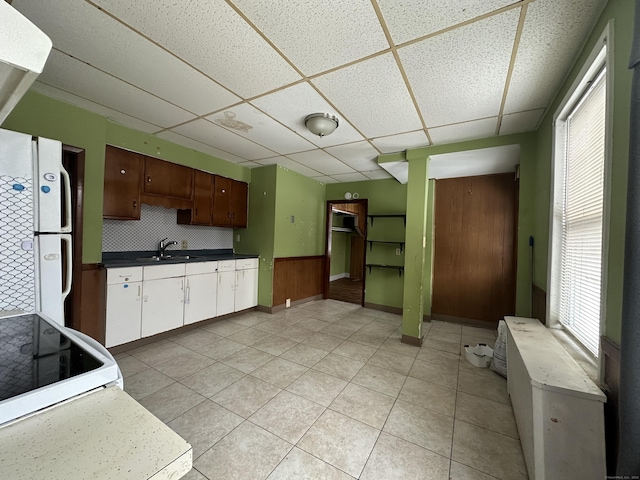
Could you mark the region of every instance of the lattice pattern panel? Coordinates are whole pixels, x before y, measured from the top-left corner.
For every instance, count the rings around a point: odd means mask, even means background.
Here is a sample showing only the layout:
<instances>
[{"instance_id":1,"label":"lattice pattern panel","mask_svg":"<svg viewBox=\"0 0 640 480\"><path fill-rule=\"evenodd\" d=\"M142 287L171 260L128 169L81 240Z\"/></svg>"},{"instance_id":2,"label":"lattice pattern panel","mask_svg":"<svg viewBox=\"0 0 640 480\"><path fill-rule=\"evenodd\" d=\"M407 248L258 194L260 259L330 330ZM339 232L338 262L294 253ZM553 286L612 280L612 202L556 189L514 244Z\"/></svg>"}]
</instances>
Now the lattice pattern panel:
<instances>
[{"instance_id":1,"label":"lattice pattern panel","mask_svg":"<svg viewBox=\"0 0 640 480\"><path fill-rule=\"evenodd\" d=\"M180 248L183 240L187 241L188 249L228 249L233 248L233 230L229 228L220 228L214 227L177 225L177 210L141 204L141 217L140 221L104 220L103 227L103 234L102 251L107 252L156 250L160 240L167 237L178 242L178 246L169 249Z\"/></svg>"},{"instance_id":2,"label":"lattice pattern panel","mask_svg":"<svg viewBox=\"0 0 640 480\"><path fill-rule=\"evenodd\" d=\"M0 176L0 317L3 313L30 313L35 311L35 278L34 255L33 249L24 251L23 242L30 242L33 246L34 229L33 210L33 185L31 179L8 176Z\"/></svg>"},{"instance_id":3,"label":"lattice pattern panel","mask_svg":"<svg viewBox=\"0 0 640 480\"><path fill-rule=\"evenodd\" d=\"M12 397L32 389L34 384L32 363L33 339L33 322L30 316L13 317L10 321L3 322L0 331L3 346L0 350L0 400Z\"/></svg>"}]
</instances>

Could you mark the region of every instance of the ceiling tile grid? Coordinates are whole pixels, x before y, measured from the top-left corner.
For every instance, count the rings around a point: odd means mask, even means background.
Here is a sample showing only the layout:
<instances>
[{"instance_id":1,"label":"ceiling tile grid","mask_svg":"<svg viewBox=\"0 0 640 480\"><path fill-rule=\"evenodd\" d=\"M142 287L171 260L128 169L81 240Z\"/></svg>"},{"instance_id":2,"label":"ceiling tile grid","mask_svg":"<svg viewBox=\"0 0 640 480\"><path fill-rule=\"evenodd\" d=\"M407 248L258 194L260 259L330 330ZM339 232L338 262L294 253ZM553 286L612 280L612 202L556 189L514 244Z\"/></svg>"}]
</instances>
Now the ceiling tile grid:
<instances>
[{"instance_id":1,"label":"ceiling tile grid","mask_svg":"<svg viewBox=\"0 0 640 480\"><path fill-rule=\"evenodd\" d=\"M429 146L429 140L424 130L419 130L417 131L382 137L372 139L373 145L382 153L392 153L401 151L408 149Z\"/></svg>"},{"instance_id":2,"label":"ceiling tile grid","mask_svg":"<svg viewBox=\"0 0 640 480\"><path fill-rule=\"evenodd\" d=\"M502 135L533 131L537 129L539 123L543 116L545 109L534 110L505 115L502 117L499 134Z\"/></svg>"},{"instance_id":3,"label":"ceiling tile grid","mask_svg":"<svg viewBox=\"0 0 640 480\"><path fill-rule=\"evenodd\" d=\"M429 132L435 144L445 144L482 138L486 138L494 135L497 127L497 116L484 119L476 120L468 122L444 126L430 129Z\"/></svg>"},{"instance_id":4,"label":"ceiling tile grid","mask_svg":"<svg viewBox=\"0 0 640 480\"><path fill-rule=\"evenodd\" d=\"M353 173L355 170L322 150L313 150L309 151L288 155L289 158L317 171L325 175L329 175L347 173Z\"/></svg>"}]
</instances>

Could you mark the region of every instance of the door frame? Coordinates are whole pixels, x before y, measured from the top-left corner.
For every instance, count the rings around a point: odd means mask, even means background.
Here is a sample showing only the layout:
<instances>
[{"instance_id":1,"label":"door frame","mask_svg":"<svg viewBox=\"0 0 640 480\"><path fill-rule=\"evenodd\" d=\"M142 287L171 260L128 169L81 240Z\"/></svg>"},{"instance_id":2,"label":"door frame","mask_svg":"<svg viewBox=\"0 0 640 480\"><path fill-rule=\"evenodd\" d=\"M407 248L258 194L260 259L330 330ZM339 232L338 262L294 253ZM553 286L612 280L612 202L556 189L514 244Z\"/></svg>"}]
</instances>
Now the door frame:
<instances>
[{"instance_id":1,"label":"door frame","mask_svg":"<svg viewBox=\"0 0 640 480\"><path fill-rule=\"evenodd\" d=\"M354 200L328 200L326 203L325 241L324 267L323 288L323 299L328 299L330 291L330 271L332 236L332 213L334 204L360 204L364 206L365 225L368 225L368 199L358 199ZM361 302L361 306L364 307L365 299L366 267L366 246L367 232L365 228L364 235L365 247L363 250L363 260Z\"/></svg>"}]
</instances>

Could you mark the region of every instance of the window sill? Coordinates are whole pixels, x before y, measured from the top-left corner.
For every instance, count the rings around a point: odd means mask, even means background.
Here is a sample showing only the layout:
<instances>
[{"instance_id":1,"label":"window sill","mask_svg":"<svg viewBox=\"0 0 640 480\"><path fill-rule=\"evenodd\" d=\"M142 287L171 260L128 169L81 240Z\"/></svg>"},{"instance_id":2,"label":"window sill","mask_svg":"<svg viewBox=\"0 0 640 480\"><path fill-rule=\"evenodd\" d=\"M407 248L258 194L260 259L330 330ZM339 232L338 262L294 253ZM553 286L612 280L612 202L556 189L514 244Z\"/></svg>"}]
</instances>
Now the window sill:
<instances>
[{"instance_id":1,"label":"window sill","mask_svg":"<svg viewBox=\"0 0 640 480\"><path fill-rule=\"evenodd\" d=\"M549 328L549 330L569 354L578 364L584 371L587 375L596 385L600 386L601 384L600 380L598 360L585 352L581 346L579 346L574 338L561 328Z\"/></svg>"}]
</instances>

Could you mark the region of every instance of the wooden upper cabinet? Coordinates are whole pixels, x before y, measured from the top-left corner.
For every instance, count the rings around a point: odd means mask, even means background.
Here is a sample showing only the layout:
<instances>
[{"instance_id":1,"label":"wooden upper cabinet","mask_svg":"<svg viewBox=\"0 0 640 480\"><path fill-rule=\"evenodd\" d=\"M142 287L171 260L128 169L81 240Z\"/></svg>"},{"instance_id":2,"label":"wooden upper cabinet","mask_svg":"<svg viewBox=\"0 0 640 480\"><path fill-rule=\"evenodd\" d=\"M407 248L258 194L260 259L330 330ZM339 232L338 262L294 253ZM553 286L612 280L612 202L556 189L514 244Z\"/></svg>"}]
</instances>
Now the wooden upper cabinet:
<instances>
[{"instance_id":1,"label":"wooden upper cabinet","mask_svg":"<svg viewBox=\"0 0 640 480\"><path fill-rule=\"evenodd\" d=\"M237 228L246 228L247 224L248 191L248 186L245 182L232 181L231 195L230 210L231 214L230 225Z\"/></svg>"},{"instance_id":2,"label":"wooden upper cabinet","mask_svg":"<svg viewBox=\"0 0 640 480\"><path fill-rule=\"evenodd\" d=\"M143 157L139 154L107 145L105 153L104 190L103 215L106 218L140 220L140 195L143 167Z\"/></svg>"},{"instance_id":3,"label":"wooden upper cabinet","mask_svg":"<svg viewBox=\"0 0 640 480\"><path fill-rule=\"evenodd\" d=\"M182 200L191 201L193 192L194 169L150 157L145 157L145 163L144 188L144 194L154 195Z\"/></svg>"},{"instance_id":4,"label":"wooden upper cabinet","mask_svg":"<svg viewBox=\"0 0 640 480\"><path fill-rule=\"evenodd\" d=\"M213 189L214 175L204 172L195 170L194 175L193 204L191 209L185 210L178 210L178 224L201 225L212 225Z\"/></svg>"},{"instance_id":5,"label":"wooden upper cabinet","mask_svg":"<svg viewBox=\"0 0 640 480\"><path fill-rule=\"evenodd\" d=\"M230 226L231 222L231 214L230 210L231 200L231 190L232 180L224 177L214 176L213 216L212 224L216 226Z\"/></svg>"}]
</instances>

